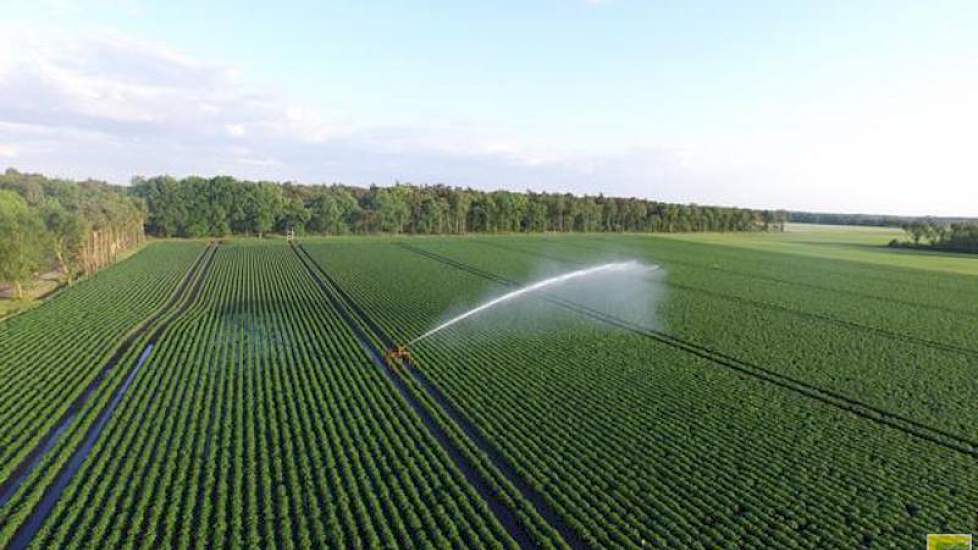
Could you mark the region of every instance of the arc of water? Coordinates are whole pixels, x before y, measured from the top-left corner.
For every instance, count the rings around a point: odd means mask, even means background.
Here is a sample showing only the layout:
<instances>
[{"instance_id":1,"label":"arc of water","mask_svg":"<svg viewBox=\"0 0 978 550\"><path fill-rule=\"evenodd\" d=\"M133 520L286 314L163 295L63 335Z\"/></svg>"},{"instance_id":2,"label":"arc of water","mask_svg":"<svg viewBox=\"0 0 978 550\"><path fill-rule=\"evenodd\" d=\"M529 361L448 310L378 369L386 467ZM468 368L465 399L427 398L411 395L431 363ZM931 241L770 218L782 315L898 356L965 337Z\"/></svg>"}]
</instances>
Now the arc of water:
<instances>
[{"instance_id":1,"label":"arc of water","mask_svg":"<svg viewBox=\"0 0 978 550\"><path fill-rule=\"evenodd\" d=\"M532 292L563 283L570 280L593 275L598 273L630 270L635 269L646 269L651 270L658 269L658 266L645 266L635 261L609 263L582 269L545 279L518 289L488 301L449 320L408 342L409 345L428 337L463 320L502 303L509 301Z\"/></svg>"}]
</instances>

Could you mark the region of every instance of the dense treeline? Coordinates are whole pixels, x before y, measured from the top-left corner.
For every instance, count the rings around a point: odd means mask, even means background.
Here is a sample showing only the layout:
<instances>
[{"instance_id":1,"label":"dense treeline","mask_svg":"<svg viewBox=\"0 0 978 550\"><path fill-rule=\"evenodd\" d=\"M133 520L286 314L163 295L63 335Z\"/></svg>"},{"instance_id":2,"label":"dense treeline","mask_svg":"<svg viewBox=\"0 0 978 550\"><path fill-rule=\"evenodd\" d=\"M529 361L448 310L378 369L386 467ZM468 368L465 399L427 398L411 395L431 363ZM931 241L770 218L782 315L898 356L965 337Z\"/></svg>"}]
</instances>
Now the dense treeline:
<instances>
[{"instance_id":1,"label":"dense treeline","mask_svg":"<svg viewBox=\"0 0 978 550\"><path fill-rule=\"evenodd\" d=\"M498 191L487 192L441 185L423 186L398 184L391 187L363 187L244 181L225 176L209 178L191 177L177 179L165 176L134 179L129 188L95 181L76 182L7 170L0 177L0 281L13 283L21 296L24 284L41 271L56 267L69 285L79 274L89 274L114 261L118 253L143 241L144 231L159 237L221 237L229 235L261 235L293 229L298 233L337 234L399 233L418 234L461 234L471 232L622 232L741 231L783 229L786 212L674 204L639 199L550 193Z\"/></svg>"},{"instance_id":2,"label":"dense treeline","mask_svg":"<svg viewBox=\"0 0 978 550\"><path fill-rule=\"evenodd\" d=\"M403 185L363 188L342 185L320 186L241 181L225 176L206 179L197 177L178 179L163 177L135 178L130 191L145 200L149 211L146 230L157 236L195 237L282 232L293 227L297 233L343 234L362 233L459 234L469 232L491 232L710 231L746 231L784 228L785 212L670 204L640 199L546 193L498 191L486 192L440 185L430 186Z\"/></svg>"},{"instance_id":3,"label":"dense treeline","mask_svg":"<svg viewBox=\"0 0 978 550\"><path fill-rule=\"evenodd\" d=\"M975 222L974 219L955 217L929 217L925 218L910 216L879 215L869 214L824 213L810 212L800 212L792 211L787 213L787 221L798 223L841 225L890 227L904 227L905 225L925 221L947 225L959 223Z\"/></svg>"},{"instance_id":4,"label":"dense treeline","mask_svg":"<svg viewBox=\"0 0 978 550\"><path fill-rule=\"evenodd\" d=\"M947 224L926 220L904 224L902 227L909 237L910 241L900 241L896 239L890 242L890 246L899 247L912 247L963 252L978 253L978 223L955 223Z\"/></svg>"},{"instance_id":5,"label":"dense treeline","mask_svg":"<svg viewBox=\"0 0 978 550\"><path fill-rule=\"evenodd\" d=\"M0 177L0 281L14 284L18 296L23 296L23 286L39 271L55 265L69 285L78 274L89 274L114 261L120 252L143 241L143 226L146 214L142 201L129 195L124 188L93 181L76 182L49 178L33 174L23 174L8 168Z\"/></svg>"}]
</instances>

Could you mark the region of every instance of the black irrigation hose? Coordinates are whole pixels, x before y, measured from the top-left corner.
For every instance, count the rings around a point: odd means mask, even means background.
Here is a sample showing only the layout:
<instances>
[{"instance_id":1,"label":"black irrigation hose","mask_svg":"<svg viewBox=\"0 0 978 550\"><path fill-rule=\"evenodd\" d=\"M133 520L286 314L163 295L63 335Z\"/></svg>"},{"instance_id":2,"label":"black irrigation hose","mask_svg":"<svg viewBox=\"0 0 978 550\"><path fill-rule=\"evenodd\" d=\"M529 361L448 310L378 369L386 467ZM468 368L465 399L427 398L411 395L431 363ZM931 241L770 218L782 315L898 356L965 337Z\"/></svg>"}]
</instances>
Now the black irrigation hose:
<instances>
[{"instance_id":1,"label":"black irrigation hose","mask_svg":"<svg viewBox=\"0 0 978 550\"><path fill-rule=\"evenodd\" d=\"M978 357L978 350L966 347L872 326L827 315L800 310L781 305L751 299L669 281L664 281L664 285L675 288L748 305L759 308L779 311L800 317L807 318L867 332L899 341L907 342L944 351ZM528 255L546 258L554 261L576 265L586 265L582 262L553 255L538 253L509 245L479 240L472 240L478 244L495 248Z\"/></svg>"},{"instance_id":2,"label":"black irrigation hose","mask_svg":"<svg viewBox=\"0 0 978 550\"><path fill-rule=\"evenodd\" d=\"M543 293L541 297L551 303L598 321L641 335L746 375L774 384L880 424L894 428L905 433L931 442L951 450L978 457L978 443L948 431L930 426L884 409L855 400L838 393L716 351L701 345L652 329L641 326L592 309L574 302ZM400 246L417 254L506 286L519 286L516 282L438 254L400 242Z\"/></svg>"},{"instance_id":3,"label":"black irrigation hose","mask_svg":"<svg viewBox=\"0 0 978 550\"><path fill-rule=\"evenodd\" d=\"M354 334L360 345L386 378L419 417L432 436L462 473L466 480L487 505L499 523L520 548L529 549L536 547L530 534L523 526L513 510L503 502L492 486L462 452L444 429L410 390L404 380L394 373L363 327L355 321L354 316L362 322L385 346L393 347L393 340L361 310L312 257L300 246L292 245L293 249L306 271Z\"/></svg>"},{"instance_id":4,"label":"black irrigation hose","mask_svg":"<svg viewBox=\"0 0 978 550\"><path fill-rule=\"evenodd\" d=\"M216 253L217 245L212 244L205 250L206 260L201 267L199 260L193 267L200 267L193 279L193 287L189 291L189 297L181 303L172 316L155 325L148 339L145 350L109 403L98 415L86 432L79 446L71 453L70 458L62 467L26 520L17 528L11 541L8 546L8 550L21 550L29 546L53 510L64 490L88 457L103 429L110 419L139 370L148 358L149 353L156 344L160 335L172 322L183 315L186 311L198 298ZM181 300L172 299L165 308L151 318L154 322ZM148 323L140 327L139 334L144 333L150 328ZM181 285L181 299L186 293L187 289L185 285ZM128 344L126 351L135 342L127 340ZM194 268L188 274L194 274Z\"/></svg>"}]
</instances>

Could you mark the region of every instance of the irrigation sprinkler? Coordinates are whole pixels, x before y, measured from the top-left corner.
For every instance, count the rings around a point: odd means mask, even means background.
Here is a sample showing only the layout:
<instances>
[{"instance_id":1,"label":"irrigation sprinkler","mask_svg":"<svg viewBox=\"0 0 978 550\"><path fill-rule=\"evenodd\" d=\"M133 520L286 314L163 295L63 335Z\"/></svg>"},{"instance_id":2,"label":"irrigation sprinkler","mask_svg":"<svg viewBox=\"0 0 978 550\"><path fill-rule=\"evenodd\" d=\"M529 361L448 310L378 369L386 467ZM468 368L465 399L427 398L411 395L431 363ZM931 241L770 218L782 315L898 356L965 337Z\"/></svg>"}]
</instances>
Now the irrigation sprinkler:
<instances>
[{"instance_id":1,"label":"irrigation sprinkler","mask_svg":"<svg viewBox=\"0 0 978 550\"><path fill-rule=\"evenodd\" d=\"M561 284L573 279L592 276L605 272L616 272L632 270L647 271L653 271L659 269L658 265L644 265L632 260L622 262L614 262L569 272L530 284L488 301L461 314L447 321L410 341L406 344L390 350L394 352L396 348L406 353L406 345L411 345L455 324L467 318L503 303L543 289L552 286Z\"/></svg>"},{"instance_id":2,"label":"irrigation sprinkler","mask_svg":"<svg viewBox=\"0 0 978 550\"><path fill-rule=\"evenodd\" d=\"M408 366L411 361L411 357L410 353L405 345L397 345L386 352L385 356L385 360L390 367L396 367L399 363L404 366Z\"/></svg>"},{"instance_id":3,"label":"irrigation sprinkler","mask_svg":"<svg viewBox=\"0 0 978 550\"><path fill-rule=\"evenodd\" d=\"M520 288L486 302L449 320L404 344L397 344L385 353L385 360L390 368L396 368L398 364L405 366L413 365L411 355L407 347L465 319L497 305L539 290L577 278L592 276L604 272L626 271L630 270L651 271L659 269L658 265L644 265L632 260L631 261L610 263L578 270L549 278Z\"/></svg>"}]
</instances>

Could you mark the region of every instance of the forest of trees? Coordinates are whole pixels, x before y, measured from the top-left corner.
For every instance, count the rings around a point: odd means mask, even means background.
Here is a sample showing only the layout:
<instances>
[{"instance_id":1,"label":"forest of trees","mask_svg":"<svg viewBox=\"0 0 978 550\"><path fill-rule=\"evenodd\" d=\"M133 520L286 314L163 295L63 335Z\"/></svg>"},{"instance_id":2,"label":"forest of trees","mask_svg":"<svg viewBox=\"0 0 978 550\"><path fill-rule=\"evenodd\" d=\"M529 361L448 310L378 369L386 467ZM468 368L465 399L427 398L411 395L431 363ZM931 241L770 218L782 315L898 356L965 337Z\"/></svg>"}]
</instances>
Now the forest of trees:
<instances>
[{"instance_id":1,"label":"forest of trees","mask_svg":"<svg viewBox=\"0 0 978 550\"><path fill-rule=\"evenodd\" d=\"M21 296L24 284L43 272L56 269L68 285L79 275L89 274L114 261L119 253L142 242L145 235L192 238L281 233L293 228L298 234L460 234L472 232L659 232L783 230L786 212L664 203L640 199L548 193L498 191L486 192L440 185L428 186L405 185L360 187L243 181L224 176L209 178L190 177L179 179L170 177L134 178L130 186L118 186L96 181L77 182L8 170L0 176L0 282L12 283Z\"/></svg>"},{"instance_id":2,"label":"forest of trees","mask_svg":"<svg viewBox=\"0 0 978 550\"><path fill-rule=\"evenodd\" d=\"M858 225L886 225L904 227L910 240L892 242L892 246L925 247L944 250L978 252L978 224L974 220L774 211L664 203L642 199L532 192L482 191L441 185L423 186L399 184L387 188L242 181L227 176L174 178L170 177L134 178L130 186L118 186L96 181L77 182L8 170L0 176L0 282L13 283L19 296L25 283L38 273L56 268L69 285L77 275L89 274L114 261L119 253L144 241L144 232L159 237L221 237L231 235L261 235L288 231L330 235L384 233L429 234L460 234L472 232L662 232L783 230L785 221Z\"/></svg>"},{"instance_id":3,"label":"forest of trees","mask_svg":"<svg viewBox=\"0 0 978 550\"><path fill-rule=\"evenodd\" d=\"M890 246L896 247L909 247L961 252L978 253L978 223L970 222L952 223L948 224L931 220L919 220L901 225L910 240L906 241L892 240Z\"/></svg>"},{"instance_id":4,"label":"forest of trees","mask_svg":"<svg viewBox=\"0 0 978 550\"><path fill-rule=\"evenodd\" d=\"M972 223L978 220L960 217L924 217L864 214L828 213L789 211L787 215L787 221L798 223L862 226L897 227L902 228L908 224L924 222L947 225L965 223Z\"/></svg>"},{"instance_id":5,"label":"forest of trees","mask_svg":"<svg viewBox=\"0 0 978 550\"><path fill-rule=\"evenodd\" d=\"M0 176L0 281L13 284L18 296L22 296L24 284L32 279L37 272L57 268L66 283L71 284L76 276L91 273L115 261L119 253L142 242L144 234L143 226L146 214L143 202L130 196L124 188L93 181L75 182L22 173L9 169Z\"/></svg>"},{"instance_id":6,"label":"forest of trees","mask_svg":"<svg viewBox=\"0 0 978 550\"><path fill-rule=\"evenodd\" d=\"M178 179L162 176L134 179L130 188L132 194L145 200L149 214L146 226L147 233L158 236L197 237L243 234L262 235L294 228L297 233L338 234L364 233L459 234L470 232L572 232L628 231L643 232L714 231L741 231L783 229L785 212L661 203L642 199L546 193L500 191L486 192L440 185L428 186L403 185L363 188L341 185L299 185L290 183L250 182L223 176L206 179L197 177Z\"/></svg>"}]
</instances>

